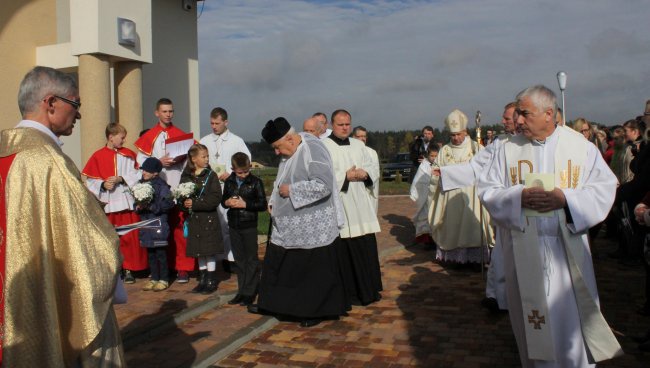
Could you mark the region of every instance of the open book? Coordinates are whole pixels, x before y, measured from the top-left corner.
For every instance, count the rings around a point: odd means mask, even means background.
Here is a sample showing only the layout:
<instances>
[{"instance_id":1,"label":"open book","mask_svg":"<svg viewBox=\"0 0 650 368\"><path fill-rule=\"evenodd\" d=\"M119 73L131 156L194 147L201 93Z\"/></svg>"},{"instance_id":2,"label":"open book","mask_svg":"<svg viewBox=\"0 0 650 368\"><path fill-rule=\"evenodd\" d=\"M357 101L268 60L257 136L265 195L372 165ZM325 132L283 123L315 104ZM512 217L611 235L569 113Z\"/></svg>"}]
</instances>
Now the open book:
<instances>
[{"instance_id":1,"label":"open book","mask_svg":"<svg viewBox=\"0 0 650 368\"><path fill-rule=\"evenodd\" d=\"M189 133L176 137L165 139L165 148L167 153L170 157L175 159L180 156L187 155L188 150L194 143L193 133Z\"/></svg>"}]
</instances>

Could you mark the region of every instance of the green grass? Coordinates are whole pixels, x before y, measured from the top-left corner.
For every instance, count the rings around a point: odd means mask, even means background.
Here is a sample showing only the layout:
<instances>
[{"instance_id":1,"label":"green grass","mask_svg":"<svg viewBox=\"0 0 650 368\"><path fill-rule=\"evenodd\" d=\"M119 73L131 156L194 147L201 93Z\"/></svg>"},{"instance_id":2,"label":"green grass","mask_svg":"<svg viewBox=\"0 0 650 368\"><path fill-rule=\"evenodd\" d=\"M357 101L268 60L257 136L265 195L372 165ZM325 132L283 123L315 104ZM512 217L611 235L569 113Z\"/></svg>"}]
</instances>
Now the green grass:
<instances>
[{"instance_id":1,"label":"green grass","mask_svg":"<svg viewBox=\"0 0 650 368\"><path fill-rule=\"evenodd\" d=\"M257 234L260 235L266 235L268 234L268 230L270 218L268 211L258 212Z\"/></svg>"}]
</instances>

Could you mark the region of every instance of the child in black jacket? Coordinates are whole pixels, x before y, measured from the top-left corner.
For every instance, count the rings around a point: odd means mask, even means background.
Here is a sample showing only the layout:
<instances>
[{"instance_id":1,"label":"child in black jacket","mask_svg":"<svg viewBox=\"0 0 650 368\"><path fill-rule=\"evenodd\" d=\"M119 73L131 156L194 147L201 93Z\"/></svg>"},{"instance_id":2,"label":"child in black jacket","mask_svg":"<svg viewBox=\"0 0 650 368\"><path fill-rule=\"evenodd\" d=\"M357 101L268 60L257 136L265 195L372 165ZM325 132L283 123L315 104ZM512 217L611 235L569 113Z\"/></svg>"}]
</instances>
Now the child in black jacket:
<instances>
[{"instance_id":1,"label":"child in black jacket","mask_svg":"<svg viewBox=\"0 0 650 368\"><path fill-rule=\"evenodd\" d=\"M238 152L231 157L232 173L225 182L221 205L229 210L227 214L231 245L238 272L238 293L228 304L251 305L255 298L259 282L258 265L259 267L257 236L257 228L258 212L266 210L267 202L262 181L250 172L251 166L249 156L242 152Z\"/></svg>"}]
</instances>

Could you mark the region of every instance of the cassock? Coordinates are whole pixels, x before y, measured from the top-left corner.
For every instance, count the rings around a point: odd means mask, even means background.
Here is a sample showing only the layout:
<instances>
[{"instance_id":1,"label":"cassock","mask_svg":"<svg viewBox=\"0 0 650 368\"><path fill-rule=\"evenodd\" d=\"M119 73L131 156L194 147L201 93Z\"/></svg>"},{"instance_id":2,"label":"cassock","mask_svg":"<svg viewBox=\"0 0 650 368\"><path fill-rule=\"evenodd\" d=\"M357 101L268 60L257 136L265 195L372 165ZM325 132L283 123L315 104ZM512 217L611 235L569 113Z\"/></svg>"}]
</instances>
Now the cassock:
<instances>
[{"instance_id":1,"label":"cassock","mask_svg":"<svg viewBox=\"0 0 650 368\"><path fill-rule=\"evenodd\" d=\"M40 123L24 120L16 128L0 132L0 229L0 267L2 275L2 345L2 366L7 367L70 367L74 366L113 367L125 366L120 335L112 304L120 264L119 239L96 198L87 190L74 163L62 152L59 139Z\"/></svg>"},{"instance_id":2,"label":"cassock","mask_svg":"<svg viewBox=\"0 0 650 368\"><path fill-rule=\"evenodd\" d=\"M141 175L136 166L136 154L128 148L113 149L104 147L91 156L82 172L86 179L86 185L99 201L105 204L104 209L110 222L115 226L130 224L140 221L139 217L134 211L134 199L129 189L139 181ZM136 271L148 269L148 258L147 251L139 245L138 231L136 230L120 237L120 251L123 257L123 269ZM111 176L120 176L124 179L124 183L119 183L110 191L102 189L102 183Z\"/></svg>"},{"instance_id":3,"label":"cassock","mask_svg":"<svg viewBox=\"0 0 650 368\"><path fill-rule=\"evenodd\" d=\"M435 257L439 260L461 263L482 263L485 244L494 245L494 236L490 225L487 211L481 209L477 194L475 184L460 188L443 192L440 187L434 194L430 211L432 237L438 246ZM448 144L442 147L438 156L438 163L442 171L446 166L462 164L471 160L479 149L478 144L467 138L459 145Z\"/></svg>"},{"instance_id":4,"label":"cassock","mask_svg":"<svg viewBox=\"0 0 650 368\"><path fill-rule=\"evenodd\" d=\"M442 187L442 191L446 191L474 185L476 185L482 172L488 168L498 148L512 137L506 133L495 138L491 143L481 150L469 161L462 164L446 166L441 169L440 183ZM503 262L503 253L500 238L499 229L496 227L495 236L495 242L490 254L490 265L487 273L486 286L486 297L496 299L500 310L507 310L507 303L505 281L505 274Z\"/></svg>"},{"instance_id":5,"label":"cassock","mask_svg":"<svg viewBox=\"0 0 650 368\"><path fill-rule=\"evenodd\" d=\"M523 367L588 367L592 362L611 358L622 352L600 311L593 267L587 239L588 229L603 220L607 215L613 203L617 181L596 147L570 128L558 126L544 142L529 141L523 136L515 136L499 148L489 168L480 176L479 189L481 198L500 230L500 239L503 246L509 314ZM521 183L527 172L552 174L555 187L562 189L566 199L566 209L552 211L549 217L527 216L521 204L521 197L524 187Z\"/></svg>"},{"instance_id":6,"label":"cassock","mask_svg":"<svg viewBox=\"0 0 650 368\"><path fill-rule=\"evenodd\" d=\"M348 295L364 305L377 301L381 298L380 292L383 288L375 233L381 231L375 210L372 196L373 188L378 182L378 174L371 170L372 165L371 158L366 151L364 143L354 138L339 139L333 134L323 141L331 156L338 190L345 214L345 226L340 230L341 244L340 256L344 282ZM353 167L364 169L369 174L365 182L349 182L346 177L346 171Z\"/></svg>"},{"instance_id":7,"label":"cassock","mask_svg":"<svg viewBox=\"0 0 650 368\"><path fill-rule=\"evenodd\" d=\"M167 249L169 267L181 271L193 271L195 267L195 259L191 257L186 257L186 239L183 234L183 224L185 220L185 212L181 211L178 207L174 207L168 216L170 229L173 229ZM170 138L174 138L186 134L185 132L171 124L166 128L161 127L160 123L157 123L136 141L134 144L139 151L137 155L137 161L140 166L149 157L155 157L159 159L167 154L165 141ZM160 176L173 189L177 187L180 182L181 175L187 159L168 167L163 167Z\"/></svg>"},{"instance_id":8,"label":"cassock","mask_svg":"<svg viewBox=\"0 0 650 368\"><path fill-rule=\"evenodd\" d=\"M341 206L338 201L336 184L329 155L322 142L311 134L299 133L303 140L293 155L280 163L273 191L269 202L272 207L272 228L271 241L266 250L263 265L258 302L259 308L274 314L304 318L317 318L339 316L346 312L347 298L341 277L337 256L338 231L344 220ZM290 184L289 197L283 199L279 194L278 187L284 184Z\"/></svg>"},{"instance_id":9,"label":"cassock","mask_svg":"<svg viewBox=\"0 0 650 368\"><path fill-rule=\"evenodd\" d=\"M232 166L231 159L234 154L238 152L243 152L252 160L250 152L243 139L232 133L229 129L220 135L211 133L203 137L199 142L208 148L210 165L215 172L219 174L224 170L229 174L232 172ZM218 205L219 220L221 225L224 248L224 254L217 257L220 258L226 258L230 261L234 262L234 258L231 247L227 215L228 209ZM224 181L220 181L222 192L223 192Z\"/></svg>"},{"instance_id":10,"label":"cassock","mask_svg":"<svg viewBox=\"0 0 650 368\"><path fill-rule=\"evenodd\" d=\"M415 202L416 212L412 220L415 227L415 237L417 238L423 235L430 235L431 231L429 220L429 209L431 205L433 196L429 194L435 193L438 184L439 178L431 174L433 167L438 167L437 163L432 164L429 160L424 159L420 164L411 184L410 191L409 191L411 200Z\"/></svg>"}]
</instances>

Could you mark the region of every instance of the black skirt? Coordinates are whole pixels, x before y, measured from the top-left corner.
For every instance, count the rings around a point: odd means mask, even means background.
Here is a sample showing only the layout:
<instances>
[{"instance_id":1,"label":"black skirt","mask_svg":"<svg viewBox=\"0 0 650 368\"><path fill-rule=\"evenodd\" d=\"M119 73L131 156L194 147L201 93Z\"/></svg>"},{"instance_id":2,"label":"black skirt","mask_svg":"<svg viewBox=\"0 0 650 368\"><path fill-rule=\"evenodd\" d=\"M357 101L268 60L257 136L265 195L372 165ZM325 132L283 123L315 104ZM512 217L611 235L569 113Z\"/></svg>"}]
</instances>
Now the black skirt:
<instances>
[{"instance_id":1,"label":"black skirt","mask_svg":"<svg viewBox=\"0 0 650 368\"><path fill-rule=\"evenodd\" d=\"M300 318L323 318L340 316L346 314L346 296L342 281L336 254L335 240L333 244L312 249L286 249L271 243L266 249L262 270L258 303L259 309L272 314Z\"/></svg>"},{"instance_id":2,"label":"black skirt","mask_svg":"<svg viewBox=\"0 0 650 368\"><path fill-rule=\"evenodd\" d=\"M381 299L380 293L383 289L376 239L375 234L367 234L359 237L341 239L341 244L339 254L339 261L342 265L341 267L344 283L348 296L352 298L353 302L357 302L363 305L367 305Z\"/></svg>"}]
</instances>

